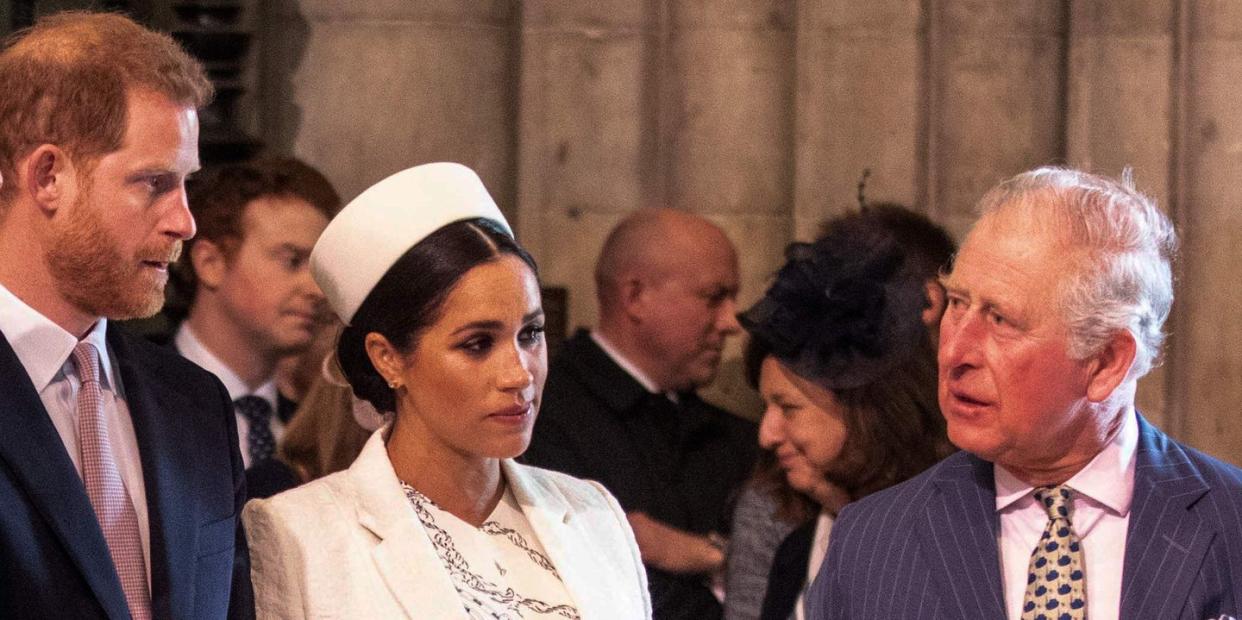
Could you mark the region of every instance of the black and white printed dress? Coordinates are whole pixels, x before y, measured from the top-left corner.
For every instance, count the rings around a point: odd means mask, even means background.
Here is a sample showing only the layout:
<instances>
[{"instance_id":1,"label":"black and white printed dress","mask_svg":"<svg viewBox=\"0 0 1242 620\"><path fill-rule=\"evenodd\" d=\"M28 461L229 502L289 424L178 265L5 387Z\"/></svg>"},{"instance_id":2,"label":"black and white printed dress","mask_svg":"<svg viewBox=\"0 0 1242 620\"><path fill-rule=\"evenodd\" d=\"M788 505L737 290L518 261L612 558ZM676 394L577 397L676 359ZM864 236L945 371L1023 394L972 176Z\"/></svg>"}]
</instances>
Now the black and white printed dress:
<instances>
[{"instance_id":1,"label":"black and white printed dress","mask_svg":"<svg viewBox=\"0 0 1242 620\"><path fill-rule=\"evenodd\" d=\"M402 483L402 488L450 577L468 616L471 620L562 619L581 619L559 574L549 559L512 493L507 489L492 513L479 528L441 509L437 504L409 485Z\"/></svg>"}]
</instances>

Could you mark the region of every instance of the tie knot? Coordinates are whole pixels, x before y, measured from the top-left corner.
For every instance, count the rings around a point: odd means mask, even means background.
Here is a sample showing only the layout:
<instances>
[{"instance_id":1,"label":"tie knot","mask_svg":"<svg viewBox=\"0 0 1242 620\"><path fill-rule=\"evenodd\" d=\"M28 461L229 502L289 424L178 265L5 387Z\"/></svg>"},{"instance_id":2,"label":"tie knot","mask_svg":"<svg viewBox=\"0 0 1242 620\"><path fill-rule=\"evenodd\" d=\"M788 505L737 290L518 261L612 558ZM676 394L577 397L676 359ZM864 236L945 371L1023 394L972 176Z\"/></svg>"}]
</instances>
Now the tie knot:
<instances>
[{"instance_id":1,"label":"tie knot","mask_svg":"<svg viewBox=\"0 0 1242 620\"><path fill-rule=\"evenodd\" d=\"M97 349L93 344L86 342L79 342L73 350L72 357L76 366L79 378L82 383L99 382L99 355Z\"/></svg>"},{"instance_id":2,"label":"tie knot","mask_svg":"<svg viewBox=\"0 0 1242 620\"><path fill-rule=\"evenodd\" d=\"M234 401L234 405L238 413L244 416L251 423L267 424L272 414L272 407L266 399L252 395L246 395Z\"/></svg>"},{"instance_id":3,"label":"tie knot","mask_svg":"<svg viewBox=\"0 0 1242 620\"><path fill-rule=\"evenodd\" d=\"M1052 486L1039 487L1035 492L1035 498L1042 504L1050 520L1061 519L1070 520L1070 499L1072 498L1073 488L1064 485Z\"/></svg>"}]
</instances>

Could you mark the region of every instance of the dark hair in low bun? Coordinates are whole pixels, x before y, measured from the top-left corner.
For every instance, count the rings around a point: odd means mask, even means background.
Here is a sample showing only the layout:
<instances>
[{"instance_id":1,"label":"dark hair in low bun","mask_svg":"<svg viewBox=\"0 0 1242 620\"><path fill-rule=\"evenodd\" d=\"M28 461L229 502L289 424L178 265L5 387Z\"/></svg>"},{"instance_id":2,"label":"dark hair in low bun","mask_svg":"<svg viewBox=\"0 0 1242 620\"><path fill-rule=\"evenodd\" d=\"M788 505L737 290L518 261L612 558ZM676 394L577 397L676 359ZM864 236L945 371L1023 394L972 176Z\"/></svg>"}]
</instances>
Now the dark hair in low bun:
<instances>
[{"instance_id":1,"label":"dark hair in low bun","mask_svg":"<svg viewBox=\"0 0 1242 620\"><path fill-rule=\"evenodd\" d=\"M395 411L395 394L372 364L365 350L365 335L374 332L381 334L400 351L407 354L416 346L419 334L438 320L445 300L462 276L474 267L497 259L504 254L515 255L537 273L536 261L492 219L476 218L452 223L437 230L414 245L393 264L370 292L340 336L337 351L339 363L356 396L371 403L380 411Z\"/></svg>"}]
</instances>

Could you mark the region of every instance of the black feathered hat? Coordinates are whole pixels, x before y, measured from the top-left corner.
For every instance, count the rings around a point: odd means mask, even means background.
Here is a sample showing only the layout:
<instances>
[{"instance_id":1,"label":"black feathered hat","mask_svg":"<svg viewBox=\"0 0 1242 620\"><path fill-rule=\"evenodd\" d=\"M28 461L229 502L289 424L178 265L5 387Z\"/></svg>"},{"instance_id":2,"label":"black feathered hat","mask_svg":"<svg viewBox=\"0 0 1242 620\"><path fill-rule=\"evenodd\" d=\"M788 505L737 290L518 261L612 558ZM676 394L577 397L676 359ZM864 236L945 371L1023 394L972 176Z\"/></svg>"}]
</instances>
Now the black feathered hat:
<instances>
[{"instance_id":1,"label":"black feathered hat","mask_svg":"<svg viewBox=\"0 0 1242 620\"><path fill-rule=\"evenodd\" d=\"M786 262L761 300L737 318L753 338L761 339L777 358L797 374L831 389L849 389L869 384L909 358L928 336L921 314L927 303L923 278L907 265L907 252L883 222L864 211L835 221L815 243L793 243L786 250Z\"/></svg>"}]
</instances>

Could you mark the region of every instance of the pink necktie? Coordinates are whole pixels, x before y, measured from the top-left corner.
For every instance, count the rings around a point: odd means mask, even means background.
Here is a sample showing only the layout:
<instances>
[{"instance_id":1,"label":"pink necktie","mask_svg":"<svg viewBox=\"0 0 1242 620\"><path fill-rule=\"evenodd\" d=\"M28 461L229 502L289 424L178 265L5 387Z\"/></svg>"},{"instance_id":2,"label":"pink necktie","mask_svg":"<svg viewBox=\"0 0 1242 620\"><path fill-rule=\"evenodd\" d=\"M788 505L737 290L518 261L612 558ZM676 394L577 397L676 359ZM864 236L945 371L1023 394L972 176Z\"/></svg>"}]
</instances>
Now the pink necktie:
<instances>
[{"instance_id":1,"label":"pink necktie","mask_svg":"<svg viewBox=\"0 0 1242 620\"><path fill-rule=\"evenodd\" d=\"M151 617L150 604L144 559L136 514L123 483L112 453L108 430L103 411L103 398L99 378L100 364L97 349L91 344L81 341L72 352L81 382L77 403L78 429L84 481L88 497L101 527L121 584L132 617L136 620L145 620Z\"/></svg>"}]
</instances>

